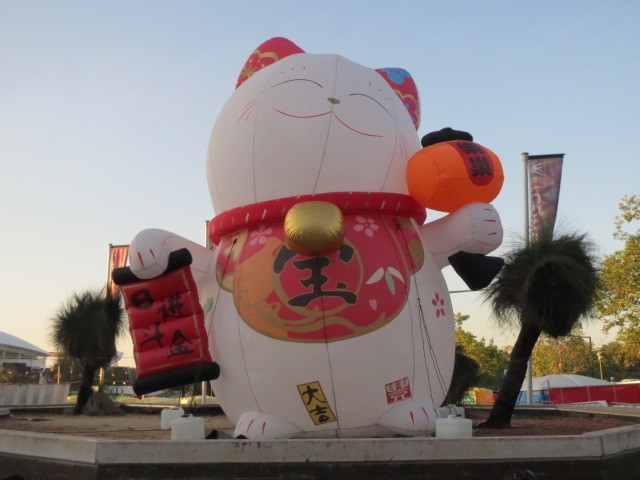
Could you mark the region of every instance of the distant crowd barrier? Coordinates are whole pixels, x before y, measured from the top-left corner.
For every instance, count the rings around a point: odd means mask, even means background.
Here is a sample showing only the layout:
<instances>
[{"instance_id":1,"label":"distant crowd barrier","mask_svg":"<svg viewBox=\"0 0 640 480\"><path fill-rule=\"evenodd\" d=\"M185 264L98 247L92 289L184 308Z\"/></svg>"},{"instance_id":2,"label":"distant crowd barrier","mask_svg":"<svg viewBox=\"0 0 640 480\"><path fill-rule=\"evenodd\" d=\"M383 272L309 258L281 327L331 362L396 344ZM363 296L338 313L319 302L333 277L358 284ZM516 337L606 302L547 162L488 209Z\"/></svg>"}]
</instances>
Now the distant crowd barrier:
<instances>
[{"instance_id":1,"label":"distant crowd barrier","mask_svg":"<svg viewBox=\"0 0 640 480\"><path fill-rule=\"evenodd\" d=\"M4 406L29 405L52 405L65 404L69 393L70 383L50 384L12 384L2 383L0 386L0 405Z\"/></svg>"},{"instance_id":2,"label":"distant crowd barrier","mask_svg":"<svg viewBox=\"0 0 640 480\"><path fill-rule=\"evenodd\" d=\"M635 383L633 384L620 384L596 386L571 387L561 388L549 388L549 395L551 403L556 404L579 403L603 401L610 405L618 403L631 404L640 404L640 384Z\"/></svg>"}]
</instances>

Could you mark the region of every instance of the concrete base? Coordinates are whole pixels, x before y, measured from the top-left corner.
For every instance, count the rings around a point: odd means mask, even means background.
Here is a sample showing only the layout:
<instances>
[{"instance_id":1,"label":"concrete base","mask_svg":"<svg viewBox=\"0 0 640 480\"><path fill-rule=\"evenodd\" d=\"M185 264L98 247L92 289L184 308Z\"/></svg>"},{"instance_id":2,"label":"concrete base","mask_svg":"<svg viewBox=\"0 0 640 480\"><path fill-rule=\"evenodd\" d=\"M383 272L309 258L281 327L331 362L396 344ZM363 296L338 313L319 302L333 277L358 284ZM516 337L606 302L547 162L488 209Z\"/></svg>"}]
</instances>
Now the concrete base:
<instances>
[{"instance_id":1,"label":"concrete base","mask_svg":"<svg viewBox=\"0 0 640 480\"><path fill-rule=\"evenodd\" d=\"M6 430L0 430L0 478L18 473L28 480L37 478L58 479L198 479L351 479L356 478L379 479L438 479L499 480L509 471L528 468L545 480L573 478L636 480L640 461L640 424L574 436L524 437L487 437L463 439L407 438L373 439L317 439L260 441L225 439L176 442L155 440L129 441L98 439Z\"/></svg>"},{"instance_id":2,"label":"concrete base","mask_svg":"<svg viewBox=\"0 0 640 480\"><path fill-rule=\"evenodd\" d=\"M246 440L206 440L176 443L165 441L115 441L0 430L0 475L20 474L26 478L105 479L246 479L253 478L330 479L365 478L496 479L513 469L526 468L545 475L541 478L637 479L637 467L640 462L640 425L575 436L537 437L492 437L452 440L425 438L301 440L280 440L257 442Z\"/></svg>"}]
</instances>

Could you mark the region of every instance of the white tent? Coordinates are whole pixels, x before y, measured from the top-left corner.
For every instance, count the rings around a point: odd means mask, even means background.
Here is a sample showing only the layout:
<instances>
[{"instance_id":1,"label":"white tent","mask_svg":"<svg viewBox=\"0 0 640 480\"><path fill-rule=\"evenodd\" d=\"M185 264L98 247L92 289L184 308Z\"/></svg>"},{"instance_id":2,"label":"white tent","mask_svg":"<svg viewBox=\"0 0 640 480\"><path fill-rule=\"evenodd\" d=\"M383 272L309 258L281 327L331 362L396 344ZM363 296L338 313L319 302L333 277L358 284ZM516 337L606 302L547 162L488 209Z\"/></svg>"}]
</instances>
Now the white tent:
<instances>
[{"instance_id":1,"label":"white tent","mask_svg":"<svg viewBox=\"0 0 640 480\"><path fill-rule=\"evenodd\" d=\"M559 374L557 375L549 375L538 377L532 377L532 403L536 404L549 402L549 388L559 388L589 386L610 385L610 383L604 380L580 375ZM528 378L525 378L517 402L519 404L527 404L528 382Z\"/></svg>"},{"instance_id":2,"label":"white tent","mask_svg":"<svg viewBox=\"0 0 640 480\"><path fill-rule=\"evenodd\" d=\"M549 375L532 378L532 391L547 390L550 388L560 388L586 386L607 385L611 384L607 381L595 378L580 375L560 374L555 375ZM528 391L528 380L526 377L522 386L521 391Z\"/></svg>"}]
</instances>

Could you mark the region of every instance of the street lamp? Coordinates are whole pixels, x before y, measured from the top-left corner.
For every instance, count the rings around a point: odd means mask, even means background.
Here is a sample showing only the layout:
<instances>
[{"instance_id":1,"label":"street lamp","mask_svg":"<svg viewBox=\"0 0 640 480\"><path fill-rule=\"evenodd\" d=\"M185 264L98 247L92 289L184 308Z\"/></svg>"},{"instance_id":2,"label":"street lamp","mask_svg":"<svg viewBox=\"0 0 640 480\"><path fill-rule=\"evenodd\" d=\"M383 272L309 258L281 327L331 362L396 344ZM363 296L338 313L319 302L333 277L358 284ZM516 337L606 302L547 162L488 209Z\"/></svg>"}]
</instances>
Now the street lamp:
<instances>
[{"instance_id":1,"label":"street lamp","mask_svg":"<svg viewBox=\"0 0 640 480\"><path fill-rule=\"evenodd\" d=\"M592 339L591 336L577 335L571 335L571 337L582 338L584 339L588 339L589 345L589 363L590 375L593 375L593 359L592 352L594 352L592 343ZM601 378L602 376L602 367L601 369Z\"/></svg>"},{"instance_id":2,"label":"street lamp","mask_svg":"<svg viewBox=\"0 0 640 480\"><path fill-rule=\"evenodd\" d=\"M592 357L593 348L591 336L582 336L582 338L584 338L588 339L589 343L589 362L590 374L593 375L593 355Z\"/></svg>"},{"instance_id":3,"label":"street lamp","mask_svg":"<svg viewBox=\"0 0 640 480\"><path fill-rule=\"evenodd\" d=\"M596 352L599 364L600 375L600 379L603 380L604 378L603 374L602 357L602 348L599 348L594 351Z\"/></svg>"}]
</instances>

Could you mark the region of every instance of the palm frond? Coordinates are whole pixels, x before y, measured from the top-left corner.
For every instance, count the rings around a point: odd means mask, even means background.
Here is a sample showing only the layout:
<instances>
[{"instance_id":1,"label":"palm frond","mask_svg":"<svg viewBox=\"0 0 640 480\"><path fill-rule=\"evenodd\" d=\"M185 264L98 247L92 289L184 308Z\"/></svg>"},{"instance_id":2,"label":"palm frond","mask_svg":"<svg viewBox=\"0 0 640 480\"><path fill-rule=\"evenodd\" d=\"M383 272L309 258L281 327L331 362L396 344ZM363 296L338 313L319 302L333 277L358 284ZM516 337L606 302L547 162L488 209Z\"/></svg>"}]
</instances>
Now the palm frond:
<instances>
[{"instance_id":1,"label":"palm frond","mask_svg":"<svg viewBox=\"0 0 640 480\"><path fill-rule=\"evenodd\" d=\"M506 255L505 264L494 282L485 291L485 300L489 301L495 314L499 321L509 323L516 319L523 323L532 322L543 331L554 337L568 334L579 319L589 312L594 301L598 283L598 271L593 244L587 240L584 234L569 233L553 238L548 235L542 235L540 239L513 249Z\"/></svg>"},{"instance_id":2,"label":"palm frond","mask_svg":"<svg viewBox=\"0 0 640 480\"><path fill-rule=\"evenodd\" d=\"M564 235L550 242L542 253L539 264L535 270L531 272L530 285L526 290L524 311L528 317L536 319L542 331L555 338L569 334L579 319L591 311L598 284L598 273L597 262L592 254L593 248L583 235L576 236Z\"/></svg>"},{"instance_id":3,"label":"palm frond","mask_svg":"<svg viewBox=\"0 0 640 480\"><path fill-rule=\"evenodd\" d=\"M124 316L119 297L112 298L105 296L104 292L97 290L87 290L82 292L75 293L60 307L51 320L50 337L53 345L62 355L80 360L84 364L92 364L96 366L106 365L116 353L115 340L124 330Z\"/></svg>"}]
</instances>

